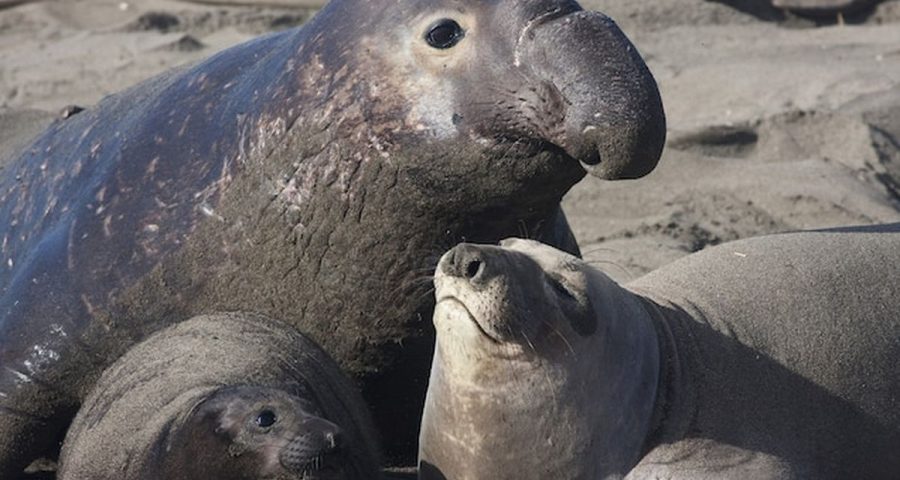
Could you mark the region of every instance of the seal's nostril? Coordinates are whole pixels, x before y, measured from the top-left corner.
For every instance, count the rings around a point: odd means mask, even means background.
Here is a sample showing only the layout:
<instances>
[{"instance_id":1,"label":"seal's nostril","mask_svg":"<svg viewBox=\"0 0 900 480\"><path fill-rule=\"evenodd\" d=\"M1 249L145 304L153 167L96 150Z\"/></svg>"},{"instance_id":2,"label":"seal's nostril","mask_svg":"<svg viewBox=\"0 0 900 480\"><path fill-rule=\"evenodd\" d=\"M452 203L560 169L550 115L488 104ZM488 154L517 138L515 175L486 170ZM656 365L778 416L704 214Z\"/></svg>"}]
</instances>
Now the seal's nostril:
<instances>
[{"instance_id":1,"label":"seal's nostril","mask_svg":"<svg viewBox=\"0 0 900 480\"><path fill-rule=\"evenodd\" d=\"M482 271L483 267L483 262L478 259L473 259L467 263L465 274L467 279L472 280Z\"/></svg>"},{"instance_id":2,"label":"seal's nostril","mask_svg":"<svg viewBox=\"0 0 900 480\"><path fill-rule=\"evenodd\" d=\"M439 270L447 276L470 282L474 285L483 285L493 273L488 269L490 266L486 264L486 257L490 257L490 252L483 247L469 244L460 244L453 248L443 257L439 266Z\"/></svg>"},{"instance_id":3,"label":"seal's nostril","mask_svg":"<svg viewBox=\"0 0 900 480\"><path fill-rule=\"evenodd\" d=\"M338 432L325 432L325 443L329 452L337 450L341 448L343 443L342 435Z\"/></svg>"}]
</instances>

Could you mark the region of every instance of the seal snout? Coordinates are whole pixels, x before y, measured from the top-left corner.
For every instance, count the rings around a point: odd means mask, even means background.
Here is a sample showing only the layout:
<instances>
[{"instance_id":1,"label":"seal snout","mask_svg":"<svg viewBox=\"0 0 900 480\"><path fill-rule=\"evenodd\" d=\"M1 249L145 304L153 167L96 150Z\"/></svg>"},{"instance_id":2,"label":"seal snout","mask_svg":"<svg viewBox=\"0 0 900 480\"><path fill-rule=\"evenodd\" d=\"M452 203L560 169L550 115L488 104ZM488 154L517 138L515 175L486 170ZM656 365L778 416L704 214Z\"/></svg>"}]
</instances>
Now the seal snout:
<instances>
[{"instance_id":1,"label":"seal snout","mask_svg":"<svg viewBox=\"0 0 900 480\"><path fill-rule=\"evenodd\" d=\"M293 438L282 450L279 456L280 463L288 470L299 473L307 473L323 469L331 466L338 467L333 460L335 456L339 456L345 445L344 435L340 427L330 421L317 417L312 417L301 422L299 426L302 432Z\"/></svg>"},{"instance_id":2,"label":"seal snout","mask_svg":"<svg viewBox=\"0 0 900 480\"><path fill-rule=\"evenodd\" d=\"M441 260L438 267L438 272L447 276L462 279L475 286L483 286L492 276L490 267L487 263L486 258L482 249L470 244L463 243L455 247L446 253Z\"/></svg>"},{"instance_id":3,"label":"seal snout","mask_svg":"<svg viewBox=\"0 0 900 480\"><path fill-rule=\"evenodd\" d=\"M576 12L584 10L578 3L572 0L565 0L560 2L556 1L539 3L536 5L525 4L535 11L530 17L523 30L522 37L529 35L533 29L562 18Z\"/></svg>"},{"instance_id":4,"label":"seal snout","mask_svg":"<svg viewBox=\"0 0 900 480\"><path fill-rule=\"evenodd\" d=\"M499 327L496 321L498 316L494 314L497 306L493 300L497 298L504 285L504 268L502 259L498 254L502 253L500 247L462 243L445 253L438 265L435 277L435 289L437 298L436 319L448 318L467 318L482 336L493 343L502 343L506 330Z\"/></svg>"}]
</instances>

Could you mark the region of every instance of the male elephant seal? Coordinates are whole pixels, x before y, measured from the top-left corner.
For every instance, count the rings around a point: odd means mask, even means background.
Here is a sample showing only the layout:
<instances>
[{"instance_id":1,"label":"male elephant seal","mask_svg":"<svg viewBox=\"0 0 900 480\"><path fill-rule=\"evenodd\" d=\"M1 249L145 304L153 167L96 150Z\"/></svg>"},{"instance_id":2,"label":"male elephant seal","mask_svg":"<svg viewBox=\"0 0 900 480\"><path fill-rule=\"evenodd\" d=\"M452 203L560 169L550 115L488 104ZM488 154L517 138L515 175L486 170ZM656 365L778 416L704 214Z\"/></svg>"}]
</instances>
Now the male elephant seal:
<instances>
[{"instance_id":1,"label":"male elephant seal","mask_svg":"<svg viewBox=\"0 0 900 480\"><path fill-rule=\"evenodd\" d=\"M359 381L392 450L415 456L415 438L433 344L428 321L434 304L422 279L446 248L463 240L491 242L523 232L576 253L577 248L557 204L564 193L588 171L605 178L639 177L654 168L664 143L665 121L656 84L636 50L609 18L565 0L371 0L333 0L304 27L258 38L104 100L101 104L54 125L3 172L0 191L0 478L53 441L103 368L147 334L178 321L214 311L251 311L280 319L305 331Z\"/></svg>"},{"instance_id":2,"label":"male elephant seal","mask_svg":"<svg viewBox=\"0 0 900 480\"><path fill-rule=\"evenodd\" d=\"M163 330L135 346L104 372L76 417L64 443L58 480L252 480L266 478L289 480L338 479L371 480L378 477L378 454L374 429L362 398L326 352L289 326L260 316L237 314L201 316Z\"/></svg>"},{"instance_id":3,"label":"male elephant seal","mask_svg":"<svg viewBox=\"0 0 900 480\"><path fill-rule=\"evenodd\" d=\"M730 243L685 258L622 287L576 258L536 242L512 240L499 247L460 245L444 256L435 277L437 343L420 439L420 478L425 479L751 479L891 479L900 471L900 271L900 226L775 235Z\"/></svg>"}]
</instances>

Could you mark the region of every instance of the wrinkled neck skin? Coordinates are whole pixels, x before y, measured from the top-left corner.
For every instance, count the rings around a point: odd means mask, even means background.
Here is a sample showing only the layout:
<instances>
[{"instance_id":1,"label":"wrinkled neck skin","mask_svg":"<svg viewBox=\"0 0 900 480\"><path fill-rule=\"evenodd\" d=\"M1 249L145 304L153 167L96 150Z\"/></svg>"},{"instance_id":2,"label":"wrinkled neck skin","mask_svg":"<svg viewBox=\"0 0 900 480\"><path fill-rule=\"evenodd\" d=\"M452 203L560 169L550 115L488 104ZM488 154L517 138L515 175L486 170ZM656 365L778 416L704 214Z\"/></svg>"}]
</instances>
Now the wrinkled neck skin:
<instances>
[{"instance_id":1,"label":"wrinkled neck skin","mask_svg":"<svg viewBox=\"0 0 900 480\"><path fill-rule=\"evenodd\" d=\"M363 20L354 12L323 12L318 16L330 19L324 26L314 20L295 35L296 63L285 64L284 81L274 82L268 102L276 109L261 114L246 151L253 153L246 166L274 197L267 209L279 212L299 238L310 233L325 216L317 211L319 205L343 205L339 223L370 224L370 229L406 229L419 250L432 250L435 255L463 240L492 241L511 235L537 237L553 229L552 218L564 193L586 174L577 162L554 151L543 151L544 146L525 142L511 144L485 138L476 126L452 124L454 116L485 116L480 112L467 113L489 99L471 98L474 94L451 75L422 82L411 59L415 53L389 51L382 40L363 35L354 42L329 42L326 31L359 31L354 22L384 23L379 13ZM329 229L340 228L327 211ZM235 191L235 198L247 198L243 192ZM406 28L393 35L410 35ZM344 5L335 1L333 10Z\"/></svg>"},{"instance_id":2,"label":"wrinkled neck skin","mask_svg":"<svg viewBox=\"0 0 900 480\"><path fill-rule=\"evenodd\" d=\"M522 73L483 78L483 89L471 89L478 78L463 80L456 74L426 75L415 59L420 57L416 44L405 37L420 34L417 25L440 15L441 9L425 10L419 21L406 21L414 27L397 28L388 41L380 37L385 32L369 35L362 33L356 41L332 42L329 37L334 31L365 32L372 28L358 28L362 24L393 23L381 17L392 13L355 8L339 12L323 11L318 17L329 17L326 23L313 21L297 33L295 62L285 65L288 81L276 83L271 103L285 109L274 113L271 121L260 120L253 150L263 148L262 156L277 158L271 178L278 190L278 197L290 212L292 205L306 202L319 185L325 183L341 194L348 203L374 185L364 180L366 172L394 178L384 190L399 190L404 208L420 209L422 213L466 216L484 220L509 219L509 210L515 213L511 222L532 221L527 227L538 228L537 222L550 214L566 191L586 174L576 161L538 143L522 140L497 142L509 129L485 111L485 104L496 102L496 91L502 87L512 90L533 88L543 78L526 66L517 67ZM473 66L489 53L472 50ZM347 9L346 2L334 2L327 9ZM392 51L391 45L403 45L402 51ZM280 133L288 140L275 140Z\"/></svg>"},{"instance_id":3,"label":"wrinkled neck skin","mask_svg":"<svg viewBox=\"0 0 900 480\"><path fill-rule=\"evenodd\" d=\"M624 477L640 459L653 422L660 371L659 346L655 329L639 299L600 274L592 282L601 295L592 295L600 326L594 335L569 341L569 346L552 341L534 341L534 352L527 346L512 358L504 358L473 345L473 338L445 335L438 325L437 346L432 369L420 443L420 478L457 480L493 478L524 479L564 478L577 479L615 479ZM453 318L455 322L470 321L465 318Z\"/></svg>"}]
</instances>

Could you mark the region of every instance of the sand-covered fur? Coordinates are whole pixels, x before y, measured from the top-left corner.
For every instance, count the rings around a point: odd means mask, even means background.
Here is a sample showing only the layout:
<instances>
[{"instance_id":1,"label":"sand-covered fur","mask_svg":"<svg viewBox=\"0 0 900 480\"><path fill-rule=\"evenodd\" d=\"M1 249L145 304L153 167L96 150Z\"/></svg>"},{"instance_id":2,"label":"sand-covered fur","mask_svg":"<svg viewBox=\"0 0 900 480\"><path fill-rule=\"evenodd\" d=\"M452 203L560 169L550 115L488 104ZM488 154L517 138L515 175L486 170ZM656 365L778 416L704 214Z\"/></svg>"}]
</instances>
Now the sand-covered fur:
<instances>
[{"instance_id":1,"label":"sand-covered fur","mask_svg":"<svg viewBox=\"0 0 900 480\"><path fill-rule=\"evenodd\" d=\"M161 331L133 348L104 372L71 426L64 445L59 476L60 480L132 480L210 478L253 478L279 474L287 479L334 478L367 480L378 477L378 442L368 411L358 391L322 349L289 326L257 315L223 314L195 318ZM333 469L323 473L311 468L304 477L302 460L314 461L315 456L289 455L292 445L313 447L328 436L333 447L340 435L340 446L332 457L318 459L318 466L329 466ZM256 419L261 432L248 432ZM256 407L242 412L248 405Z\"/></svg>"}]
</instances>

